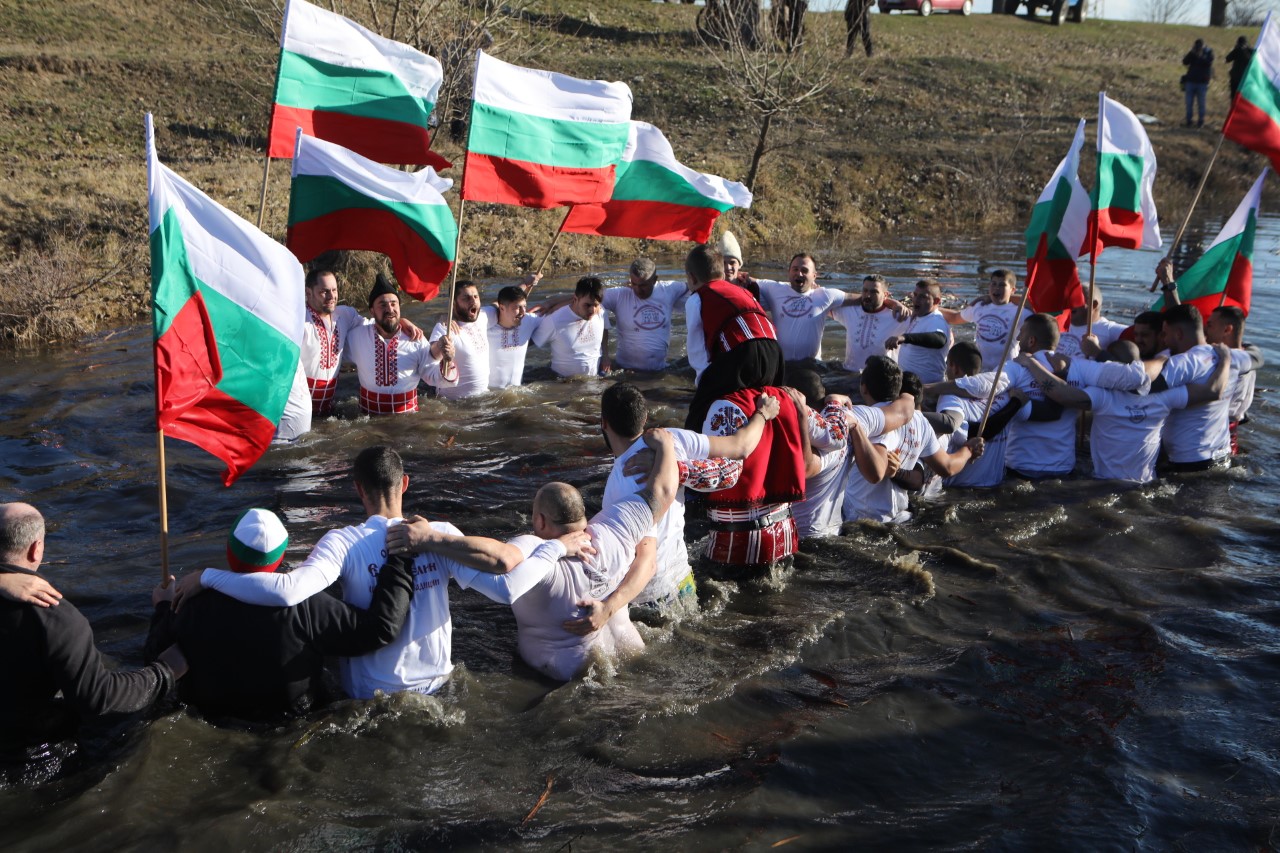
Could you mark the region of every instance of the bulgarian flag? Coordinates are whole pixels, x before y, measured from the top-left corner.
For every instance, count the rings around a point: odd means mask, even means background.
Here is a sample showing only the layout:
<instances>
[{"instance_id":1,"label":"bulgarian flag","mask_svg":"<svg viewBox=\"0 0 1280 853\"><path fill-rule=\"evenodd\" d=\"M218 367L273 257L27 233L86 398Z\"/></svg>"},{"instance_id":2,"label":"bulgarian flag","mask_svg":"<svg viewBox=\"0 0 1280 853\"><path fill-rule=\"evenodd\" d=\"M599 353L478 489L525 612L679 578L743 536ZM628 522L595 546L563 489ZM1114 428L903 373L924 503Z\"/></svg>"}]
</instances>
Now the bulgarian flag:
<instances>
[{"instance_id":1,"label":"bulgarian flag","mask_svg":"<svg viewBox=\"0 0 1280 853\"><path fill-rule=\"evenodd\" d=\"M678 161L669 142L659 129L645 122L632 121L629 141L620 164L611 200L601 204L579 204L571 209L561 230L566 232L631 238L707 242L718 215L734 207L750 208L752 194L744 185L690 169Z\"/></svg>"},{"instance_id":2,"label":"bulgarian flag","mask_svg":"<svg viewBox=\"0 0 1280 853\"><path fill-rule=\"evenodd\" d=\"M1263 184L1269 170L1264 170L1208 249L1177 281L1177 292L1181 302L1195 305L1205 317L1222 304L1239 306L1247 316L1250 309L1253 272L1252 262L1255 234ZM1161 311L1167 308L1162 296L1151 309Z\"/></svg>"},{"instance_id":3,"label":"bulgarian flag","mask_svg":"<svg viewBox=\"0 0 1280 853\"><path fill-rule=\"evenodd\" d=\"M1098 167L1092 199L1088 248L1094 259L1107 245L1135 249L1156 249L1162 246L1153 192L1157 163L1149 138L1135 114L1121 104L1100 93L1097 137Z\"/></svg>"},{"instance_id":4,"label":"bulgarian flag","mask_svg":"<svg viewBox=\"0 0 1280 853\"><path fill-rule=\"evenodd\" d=\"M632 95L625 83L582 80L561 74L514 66L477 51L472 110L462 192L462 199L543 208L574 204L596 204L608 201L613 193L616 168L628 146Z\"/></svg>"},{"instance_id":5,"label":"bulgarian flag","mask_svg":"<svg viewBox=\"0 0 1280 853\"><path fill-rule=\"evenodd\" d=\"M304 135L299 130L293 162L291 194L286 245L304 263L331 249L356 249L380 252L389 258L401 288L423 301L433 299L453 265L458 229L454 216L442 195L454 181L438 177L431 167L412 173L383 166L335 144Z\"/></svg>"},{"instance_id":6,"label":"bulgarian flag","mask_svg":"<svg viewBox=\"0 0 1280 853\"><path fill-rule=\"evenodd\" d=\"M1028 299L1034 311L1054 313L1086 304L1075 262L1087 233L1090 210L1089 198L1078 176L1079 159L1084 142L1085 122L1082 118L1067 154L1040 195L1033 209L1030 223L1025 233L1026 242Z\"/></svg>"},{"instance_id":7,"label":"bulgarian flag","mask_svg":"<svg viewBox=\"0 0 1280 853\"><path fill-rule=\"evenodd\" d=\"M157 426L169 436L193 443L227 463L223 483L229 486L258 459L270 444L298 368L305 310L303 269L290 252L238 216L219 205L157 160L150 114L146 123Z\"/></svg>"},{"instance_id":8,"label":"bulgarian flag","mask_svg":"<svg viewBox=\"0 0 1280 853\"><path fill-rule=\"evenodd\" d=\"M1255 53L1243 77L1222 132L1225 137L1269 158L1273 169L1280 170L1280 32L1272 27L1269 12L1256 43Z\"/></svg>"},{"instance_id":9,"label":"bulgarian flag","mask_svg":"<svg viewBox=\"0 0 1280 853\"><path fill-rule=\"evenodd\" d=\"M292 157L297 127L312 136L332 141L382 163L428 165L440 170L452 164L429 149L428 120L443 79L439 61L406 45L381 37L342 16L300 0L289 0L285 9L280 56L269 134L268 157L282 158Z\"/></svg>"}]
</instances>

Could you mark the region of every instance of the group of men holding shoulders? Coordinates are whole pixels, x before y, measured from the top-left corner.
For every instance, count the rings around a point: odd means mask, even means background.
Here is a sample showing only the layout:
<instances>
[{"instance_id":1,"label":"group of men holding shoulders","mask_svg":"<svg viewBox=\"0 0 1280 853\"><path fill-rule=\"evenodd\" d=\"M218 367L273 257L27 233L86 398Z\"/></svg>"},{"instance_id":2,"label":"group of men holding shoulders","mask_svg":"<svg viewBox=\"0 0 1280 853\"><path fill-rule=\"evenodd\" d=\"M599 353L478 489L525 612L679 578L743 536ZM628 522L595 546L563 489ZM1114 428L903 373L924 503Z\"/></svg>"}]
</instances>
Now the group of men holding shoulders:
<instances>
[{"instance_id":1,"label":"group of men holding shoulders","mask_svg":"<svg viewBox=\"0 0 1280 853\"><path fill-rule=\"evenodd\" d=\"M987 298L958 311L942 308L938 283L918 281L906 305L891 301L883 277L867 276L859 295L819 286L812 256L794 256L788 285L749 277L733 240L728 258L707 244L693 248L685 262L686 283L657 282L652 264L637 260L628 287L605 290L597 278L584 278L571 296L529 311L526 300L538 277L502 290L495 305L483 305L474 284L459 283L450 321L426 335L400 316L398 293L381 277L370 294L370 321L337 303L333 273L313 273L307 280L308 324L302 364L315 414L331 413L338 368L344 355L358 367L361 410L373 415L414 411L421 381L449 400L520 383L527 343L550 346L558 374L593 373L600 362L647 371L665 366L672 312L683 304L697 386L684 429L648 429L648 404L636 385L616 382L601 397L600 425L613 460L600 511L589 518L579 491L566 483L546 483L532 500L530 532L504 541L466 534L451 524L403 514L409 478L394 449L374 446L355 457L351 479L367 520L326 534L296 570L278 573L289 538L278 518L260 509L237 518L227 542L227 569L206 569L157 589L147 669L113 672L104 667L83 618L37 573L44 550L43 518L24 504L0 504L0 623L6 640L0 666L17 690L7 712L8 749L23 749L73 728L77 716L140 709L158 700L179 676L178 696L213 716L271 720L305 712L321 694L324 657L339 655L341 688L356 699L384 692L435 693L452 670L448 582L513 608L519 658L549 679L571 680L600 658L632 654L644 645L630 618L631 608L656 608L670 617L696 606L696 580L684 532L685 490L703 493L710 527L701 570L741 580L785 566L802 538L838 535L843 520L906 521L910 494L939 486L993 487L1007 477L1065 476L1075 469L1076 411L1092 411L1093 476L1136 482L1152 479L1161 443L1174 469L1191 470L1219 464L1232 452L1235 426L1246 414L1258 357L1243 346L1243 313L1227 305L1205 322L1191 305L1140 315L1128 331L1082 310L1064 334L1053 316L1034 313L1015 326L1014 275L994 271ZM829 317L847 327L845 367L857 370L859 401L827 391L811 363L821 358L822 327ZM609 360L601 308L617 315L617 354ZM950 326L973 322L976 341L955 343ZM1010 335L1017 339L1003 371L994 371ZM1160 279L1172 281L1171 264L1161 262ZM323 592L337 582L342 602Z\"/></svg>"}]
</instances>

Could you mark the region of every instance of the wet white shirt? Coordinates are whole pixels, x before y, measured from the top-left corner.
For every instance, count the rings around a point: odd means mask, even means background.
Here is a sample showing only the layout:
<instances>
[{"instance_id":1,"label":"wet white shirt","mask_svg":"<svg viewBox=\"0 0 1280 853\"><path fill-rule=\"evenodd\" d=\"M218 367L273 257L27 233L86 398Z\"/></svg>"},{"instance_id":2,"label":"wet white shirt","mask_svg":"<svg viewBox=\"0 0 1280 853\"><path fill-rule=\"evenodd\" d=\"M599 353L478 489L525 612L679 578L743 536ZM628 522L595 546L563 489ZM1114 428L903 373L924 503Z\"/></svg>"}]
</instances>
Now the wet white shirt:
<instances>
[{"instance_id":1,"label":"wet white shirt","mask_svg":"<svg viewBox=\"0 0 1280 853\"><path fill-rule=\"evenodd\" d=\"M1018 305L1010 302L1001 305L991 304L969 305L960 312L961 319L974 324L975 343L980 351L984 370L994 370L999 363L1011 333L1016 337L1017 330L1012 328L1018 312ZM1011 361L1019 355L1020 349L1015 339L1006 360Z\"/></svg>"},{"instance_id":2,"label":"wet white shirt","mask_svg":"<svg viewBox=\"0 0 1280 853\"><path fill-rule=\"evenodd\" d=\"M903 334L918 334L940 332L945 336L945 345L940 348L930 348L908 343L900 344L898 361L903 371L909 371L918 375L924 383L941 382L945 375L946 357L954 340L948 322L938 309L922 317L911 317Z\"/></svg>"},{"instance_id":3,"label":"wet white shirt","mask_svg":"<svg viewBox=\"0 0 1280 853\"><path fill-rule=\"evenodd\" d=\"M439 361L431 358L429 342L425 340L413 341L400 332L390 341L381 338L372 323L355 328L347 337L347 356L356 366L360 384L366 390L380 394L405 393L416 389L420 381L440 388L457 383L445 380L441 375Z\"/></svg>"},{"instance_id":4,"label":"wet white shirt","mask_svg":"<svg viewBox=\"0 0 1280 853\"><path fill-rule=\"evenodd\" d=\"M363 317L351 306L340 305L335 307L331 315L324 317L306 308L300 357L306 378L314 380L336 380L341 365L347 337L351 330L372 322Z\"/></svg>"},{"instance_id":5,"label":"wet white shirt","mask_svg":"<svg viewBox=\"0 0 1280 853\"><path fill-rule=\"evenodd\" d=\"M673 281L658 281L649 298L641 300L630 287L614 287L606 290L602 302L603 311L614 313L617 342L613 360L616 366L634 370L657 371L665 369L671 336L672 316L675 308L683 304L689 293L684 283Z\"/></svg>"},{"instance_id":6,"label":"wet white shirt","mask_svg":"<svg viewBox=\"0 0 1280 853\"><path fill-rule=\"evenodd\" d=\"M450 337L456 351L454 361L458 370L458 380L455 386L440 388L438 394L442 399L455 400L488 392L491 369L488 327L492 317L482 309L475 321L468 323L456 323L457 328ZM444 323L437 323L430 336L429 343L434 343L447 333Z\"/></svg>"},{"instance_id":7,"label":"wet white shirt","mask_svg":"<svg viewBox=\"0 0 1280 853\"><path fill-rule=\"evenodd\" d=\"M1155 479L1156 463L1160 448L1162 430L1170 413L1186 407L1188 402L1187 388L1183 387L1143 395L1094 387L1084 389L1090 397L1093 415L1090 442L1095 478L1145 483Z\"/></svg>"},{"instance_id":8,"label":"wet white shirt","mask_svg":"<svg viewBox=\"0 0 1280 853\"><path fill-rule=\"evenodd\" d=\"M1057 420L1049 421L1030 421L1031 405L1027 403L1010 424L1006 461L1007 467L1030 476L1065 476L1075 468L1075 455L1077 412L1066 408ZM1011 387L1021 390L1032 400L1045 400L1045 395L1030 373L1018 363L1006 363L1005 370ZM1051 370L1045 350L1035 353L1036 360ZM1078 387L1069 380L1068 384Z\"/></svg>"},{"instance_id":9,"label":"wet white shirt","mask_svg":"<svg viewBox=\"0 0 1280 853\"><path fill-rule=\"evenodd\" d=\"M1230 453L1230 437L1228 419L1230 400L1225 394L1223 399L1203 405L1172 411L1165 422L1163 446L1170 461L1176 463L1191 463L1228 457ZM1217 363L1217 357L1211 345L1201 343L1178 355L1171 356L1165 364L1160 374L1169 388L1209 382Z\"/></svg>"},{"instance_id":10,"label":"wet white shirt","mask_svg":"<svg viewBox=\"0 0 1280 853\"><path fill-rule=\"evenodd\" d=\"M854 372L861 372L868 358L872 356L887 356L896 361L898 357L898 349L886 350L883 344L887 338L903 333L907 322L898 320L890 308L884 307L875 312L866 312L859 303L834 308L830 316L846 328L845 351L843 365L845 369Z\"/></svg>"},{"instance_id":11,"label":"wet white shirt","mask_svg":"<svg viewBox=\"0 0 1280 853\"><path fill-rule=\"evenodd\" d=\"M1067 332L1061 334L1055 351L1059 353L1073 357L1081 356L1081 342L1087 331L1088 327L1084 325L1071 325ZM1100 348L1104 351L1117 340L1127 327L1123 324L1117 323L1105 318L1101 318L1092 325L1092 333L1098 338Z\"/></svg>"},{"instance_id":12,"label":"wet white shirt","mask_svg":"<svg viewBox=\"0 0 1280 853\"><path fill-rule=\"evenodd\" d=\"M523 372L529 343L542 320L540 316L526 313L517 327L509 329L499 325L496 307L486 306L481 309L489 318L488 330L490 375L489 384L491 390L522 385Z\"/></svg>"},{"instance_id":13,"label":"wet white shirt","mask_svg":"<svg viewBox=\"0 0 1280 853\"><path fill-rule=\"evenodd\" d=\"M876 484L867 482L851 459L846 484L842 515L845 521L864 519L886 522L893 521L893 503L888 478ZM852 413L861 423L872 444L882 446L889 452L900 450L904 436L902 428L884 433L884 418L882 409L889 403L877 403L874 407L862 406L853 406Z\"/></svg>"},{"instance_id":14,"label":"wet white shirt","mask_svg":"<svg viewBox=\"0 0 1280 853\"><path fill-rule=\"evenodd\" d=\"M760 280L761 303L770 312L785 360L821 359L822 334L829 309L842 303L846 296L845 292L835 288L817 287L800 294L788 283Z\"/></svg>"},{"instance_id":15,"label":"wet white shirt","mask_svg":"<svg viewBox=\"0 0 1280 853\"><path fill-rule=\"evenodd\" d=\"M588 320L584 320L574 313L569 305L565 305L543 319L534 332L531 341L539 347L550 346L552 367L560 377L569 377L581 375L597 376L604 333L604 318L598 313Z\"/></svg>"},{"instance_id":16,"label":"wet white shirt","mask_svg":"<svg viewBox=\"0 0 1280 853\"><path fill-rule=\"evenodd\" d=\"M1005 462L1009 431L1008 426L986 444L982 457L972 461L956 475L943 480L945 487L990 488L1000 485L1005 476ZM940 413L954 411L960 414L962 421L948 441L948 453L954 453L967 443L970 426L981 423L987 399L975 399L954 395L944 395L939 398L936 410ZM992 406L992 413L998 412L1011 401L1007 394L997 394Z\"/></svg>"}]
</instances>

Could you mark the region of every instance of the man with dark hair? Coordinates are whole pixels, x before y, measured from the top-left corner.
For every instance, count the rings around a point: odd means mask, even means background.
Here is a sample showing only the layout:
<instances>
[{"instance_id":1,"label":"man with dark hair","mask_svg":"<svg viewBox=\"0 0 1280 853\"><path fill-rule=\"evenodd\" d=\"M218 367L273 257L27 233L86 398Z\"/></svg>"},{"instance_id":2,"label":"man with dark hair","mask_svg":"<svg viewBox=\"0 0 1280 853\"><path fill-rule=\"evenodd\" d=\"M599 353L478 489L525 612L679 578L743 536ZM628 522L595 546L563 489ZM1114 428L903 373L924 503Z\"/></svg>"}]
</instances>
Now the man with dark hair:
<instances>
[{"instance_id":1,"label":"man with dark hair","mask_svg":"<svg viewBox=\"0 0 1280 853\"><path fill-rule=\"evenodd\" d=\"M594 276L586 276L577 281L574 294L569 303L552 312L542 320L532 337L532 342L539 347L551 347L551 367L560 377L598 376L602 354L605 324L600 309L604 293L603 281Z\"/></svg>"},{"instance_id":2,"label":"man with dark hair","mask_svg":"<svg viewBox=\"0 0 1280 853\"><path fill-rule=\"evenodd\" d=\"M452 360L455 353L452 343L446 340L441 347L442 356L451 360L444 375L440 359L433 357L429 343L424 340L413 340L402 330L399 293L386 277L379 273L369 295L369 304L374 322L354 328L347 336L347 345L350 359L356 365L360 383L360 405L362 413L374 415L416 412L418 407L418 384L424 381L438 388L457 383L457 366Z\"/></svg>"},{"instance_id":3,"label":"man with dark hair","mask_svg":"<svg viewBox=\"0 0 1280 853\"><path fill-rule=\"evenodd\" d=\"M938 438L938 433L930 419L921 409L923 384L919 376L910 372L903 372L902 393L911 395L916 401L916 409L911 420L902 428L903 439L900 451L900 471L881 487L887 487L892 511L891 520L902 524L910 520L909 493L932 493L941 486L932 475L948 478L956 476L972 461L981 457L986 446L979 436L962 442L954 451L949 451Z\"/></svg>"},{"instance_id":4,"label":"man with dark hair","mask_svg":"<svg viewBox=\"0 0 1280 853\"><path fill-rule=\"evenodd\" d=\"M609 334L606 329L604 346L606 370L613 365L627 370L658 371L665 369L670 341L672 316L675 308L684 304L689 292L681 281L658 281L656 266L649 258L637 258L629 268L627 286L608 288L603 294L602 311L614 314L618 342L616 356L610 360L608 353Z\"/></svg>"},{"instance_id":5,"label":"man with dark hair","mask_svg":"<svg viewBox=\"0 0 1280 853\"><path fill-rule=\"evenodd\" d=\"M153 596L156 608L146 646L147 657L176 642L192 666L192 673L179 684L179 698L209 715L256 721L278 721L303 714L327 700L322 679L325 656L354 656L371 652L394 640L400 631L414 590L409 557L390 557L378 573L368 610L354 608L327 594L312 595L293 607L268 607L248 604L214 591L187 600L178 615L172 611L173 585ZM274 514L258 508L240 514L227 537L228 568L238 572L273 572L281 565L289 539L284 527Z\"/></svg>"},{"instance_id":6,"label":"man with dark hair","mask_svg":"<svg viewBox=\"0 0 1280 853\"><path fill-rule=\"evenodd\" d=\"M177 649L166 649L156 662L137 670L108 669L94 643L92 629L80 611L45 584L31 583L45 557L45 523L37 509L25 503L0 503L0 576L6 596L18 594L22 600L0 599L0 675L6 686L5 702L0 703L0 765L13 764L15 773L30 759L48 759L48 749L31 749L75 737L83 720L100 715L137 712L147 708L167 694L176 679L185 674L186 664Z\"/></svg>"},{"instance_id":7,"label":"man with dark hair","mask_svg":"<svg viewBox=\"0 0 1280 853\"><path fill-rule=\"evenodd\" d=\"M1229 94L1232 100L1237 93L1244 76L1254 55L1254 48L1249 46L1247 40L1244 36L1239 36L1233 48L1224 58L1226 62L1230 63L1229 78Z\"/></svg>"},{"instance_id":8,"label":"man with dark hair","mask_svg":"<svg viewBox=\"0 0 1280 853\"><path fill-rule=\"evenodd\" d=\"M1015 320L1019 307L1013 300L1016 287L1016 275L1006 268L991 271L987 296L976 300L961 310L942 308L941 312L948 323L953 325L973 323L975 340L983 361L994 370L998 364L1011 335L1016 338ZM1009 351L1009 361L1017 357L1018 351L1016 341Z\"/></svg>"},{"instance_id":9,"label":"man with dark hair","mask_svg":"<svg viewBox=\"0 0 1280 853\"><path fill-rule=\"evenodd\" d=\"M1197 127L1203 127L1204 123L1207 90L1213 75L1213 67L1214 55L1212 49L1201 39L1196 39L1191 50L1183 57L1182 64L1188 68L1182 79L1186 107L1185 126L1191 128L1193 117L1193 106L1198 106L1198 118Z\"/></svg>"},{"instance_id":10,"label":"man with dark hair","mask_svg":"<svg viewBox=\"0 0 1280 853\"><path fill-rule=\"evenodd\" d=\"M1244 343L1245 312L1239 306L1225 305L1218 307L1211 312L1205 323L1205 339L1210 344L1225 344L1230 350L1232 363L1227 395L1229 402L1228 413L1232 455L1239 453L1237 432L1238 424L1248 421L1248 411L1254 398L1257 370L1265 363L1260 349L1253 345Z\"/></svg>"},{"instance_id":11,"label":"man with dark hair","mask_svg":"<svg viewBox=\"0 0 1280 853\"><path fill-rule=\"evenodd\" d=\"M764 280L757 281L761 292L761 304L770 311L785 361L802 361L822 359L822 335L828 313L832 308L855 304L860 297L834 288L819 287L817 283L817 265L811 254L805 252L794 255L789 266L787 283Z\"/></svg>"},{"instance_id":12,"label":"man with dark hair","mask_svg":"<svg viewBox=\"0 0 1280 853\"><path fill-rule=\"evenodd\" d=\"M865 405L851 406L849 424L857 423L869 446L861 456L854 447L857 472L851 471L846 480L841 514L844 521L869 520L885 522L892 520L893 513L888 480L898 470L904 433L903 428L914 415L914 398L902 394L902 371L898 364L887 356L874 356L867 359L859 378L859 393Z\"/></svg>"},{"instance_id":13,"label":"man with dark hair","mask_svg":"<svg viewBox=\"0 0 1280 853\"><path fill-rule=\"evenodd\" d=\"M441 359L446 341L451 342L454 349L453 360L458 370L458 380L455 385L443 386L438 389L438 396L449 401L484 394L489 389L490 367L489 326L492 317L481 310L481 299L477 285L470 281L458 281L455 286L452 313L448 328L444 322L436 323L430 337L432 358Z\"/></svg>"},{"instance_id":14,"label":"man with dark hair","mask_svg":"<svg viewBox=\"0 0 1280 853\"><path fill-rule=\"evenodd\" d=\"M1163 317L1161 313L1153 311L1144 311L1135 316L1132 327L1132 340L1138 348L1141 359L1145 361L1155 358L1163 347L1161 336L1163 324Z\"/></svg>"},{"instance_id":15,"label":"man with dark hair","mask_svg":"<svg viewBox=\"0 0 1280 853\"><path fill-rule=\"evenodd\" d=\"M1232 452L1228 417L1230 399L1225 397L1205 405L1173 411L1165 422L1163 445L1172 472L1200 471L1224 465ZM1165 311L1162 338L1169 355L1150 386L1153 392L1192 384L1209 382L1218 361L1217 355L1206 341L1200 312L1191 304L1178 304Z\"/></svg>"},{"instance_id":16,"label":"man with dark hair","mask_svg":"<svg viewBox=\"0 0 1280 853\"><path fill-rule=\"evenodd\" d=\"M983 435L985 446L982 455L959 472L943 481L945 487L992 488L1000 485L1005 475L1005 459L1008 440L1008 424L1026 400L1025 395L1016 390L996 393ZM940 395L936 407L937 413L948 418L952 428L947 449L953 453L975 434L986 408L986 397L976 398L957 393ZM983 371L984 361L978 346L967 342L957 342L948 354L947 379L953 382L965 377L979 376Z\"/></svg>"},{"instance_id":17,"label":"man with dark hair","mask_svg":"<svg viewBox=\"0 0 1280 853\"><path fill-rule=\"evenodd\" d=\"M393 642L373 653L342 659L340 673L343 688L354 698L370 698L375 691L433 693L446 683L451 671L451 626L447 588L449 579L467 589L480 574L510 571L524 556L517 547L482 537L465 536L451 524L413 517L418 534L410 545L417 556L413 564L414 591L404 629ZM286 574L238 573L210 568L183 577L177 592L177 610L183 609L183 598L203 587L212 588L246 603L279 607L293 606L341 581L344 602L367 610L386 554L405 552L389 549L389 531L402 526L402 499L409 482L398 452L380 445L363 450L352 465L355 490L369 518L362 524L327 532L300 567Z\"/></svg>"},{"instance_id":18,"label":"man with dark hair","mask_svg":"<svg viewBox=\"0 0 1280 853\"><path fill-rule=\"evenodd\" d=\"M889 294L887 280L877 273L863 277L861 297L856 303L847 301L831 311L831 317L846 328L846 341L843 367L850 372L859 372L868 358L875 355L886 355L885 341L891 337L899 334L906 328L906 322L899 319L897 313L888 303Z\"/></svg>"},{"instance_id":19,"label":"man with dark hair","mask_svg":"<svg viewBox=\"0 0 1280 853\"><path fill-rule=\"evenodd\" d=\"M490 357L489 387L493 390L521 385L528 345L543 318L536 311L532 312L527 308L527 296L541 279L541 274L530 274L522 284L505 286L499 291L496 305L484 306L481 311L489 316L488 330Z\"/></svg>"},{"instance_id":20,"label":"man with dark hair","mask_svg":"<svg viewBox=\"0 0 1280 853\"><path fill-rule=\"evenodd\" d=\"M672 611L677 603L691 610L696 603L696 588L684 536L684 494L686 486L702 493L733 487L741 476L744 460L755 449L764 433L766 423L778 414L780 404L776 397L761 393L756 411L744 427L732 436L708 436L688 430L668 429L679 468L681 486L671 507L656 529L657 565L653 577L632 603ZM642 463L649 456L643 436L649 412L648 404L639 389L630 383L620 382L607 389L601 398L601 426L607 446L615 458L604 492L603 503L605 509L642 490L641 479L627 469L638 467L647 471Z\"/></svg>"},{"instance_id":21,"label":"man with dark hair","mask_svg":"<svg viewBox=\"0 0 1280 853\"><path fill-rule=\"evenodd\" d=\"M945 372L945 359L953 339L948 323L940 310L941 296L941 284L933 279L922 279L916 283L912 296L912 315L904 332L885 339L886 350L898 349L897 358L903 370L909 370L919 375L924 383L941 381Z\"/></svg>"},{"instance_id":22,"label":"man with dark hair","mask_svg":"<svg viewBox=\"0 0 1280 853\"><path fill-rule=\"evenodd\" d=\"M1006 456L1007 470L1026 480L1068 476L1075 468L1075 435L1077 418L1075 410L1065 410L1053 404L1053 408L1032 405L1046 398L1040 385L1022 363L1006 364L1004 373L1009 378L1008 387L1025 395L1031 401L1018 412L1011 425ZM1026 318L1021 327L1018 339L1021 355L1034 358L1051 371L1055 368L1050 359L1059 340L1059 329L1055 318L1050 314L1038 313Z\"/></svg>"}]
</instances>

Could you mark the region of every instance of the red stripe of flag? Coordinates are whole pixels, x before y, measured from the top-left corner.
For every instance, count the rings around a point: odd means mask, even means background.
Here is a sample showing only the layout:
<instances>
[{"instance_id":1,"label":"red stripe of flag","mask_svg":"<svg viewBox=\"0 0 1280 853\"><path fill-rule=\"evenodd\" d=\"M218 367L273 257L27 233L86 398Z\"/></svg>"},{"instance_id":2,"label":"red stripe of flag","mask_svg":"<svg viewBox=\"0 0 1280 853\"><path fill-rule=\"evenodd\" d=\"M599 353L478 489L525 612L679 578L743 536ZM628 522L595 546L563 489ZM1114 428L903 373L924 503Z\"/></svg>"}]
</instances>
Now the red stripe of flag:
<instances>
[{"instance_id":1,"label":"red stripe of flag","mask_svg":"<svg viewBox=\"0 0 1280 853\"><path fill-rule=\"evenodd\" d=\"M305 134L341 145L379 163L433 166L438 172L453 165L430 148L430 137L425 127L384 119L350 115L336 112L310 110L275 104L273 108L270 129L268 156L274 158L292 158L295 149L296 129L300 126Z\"/></svg>"}]
</instances>

